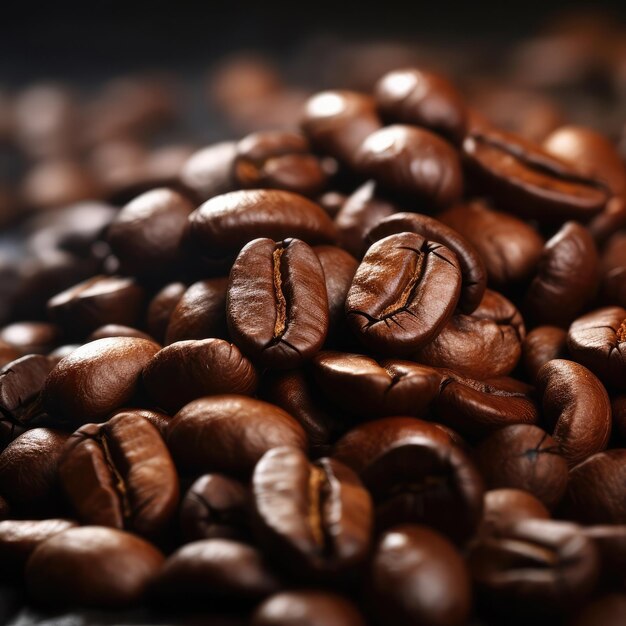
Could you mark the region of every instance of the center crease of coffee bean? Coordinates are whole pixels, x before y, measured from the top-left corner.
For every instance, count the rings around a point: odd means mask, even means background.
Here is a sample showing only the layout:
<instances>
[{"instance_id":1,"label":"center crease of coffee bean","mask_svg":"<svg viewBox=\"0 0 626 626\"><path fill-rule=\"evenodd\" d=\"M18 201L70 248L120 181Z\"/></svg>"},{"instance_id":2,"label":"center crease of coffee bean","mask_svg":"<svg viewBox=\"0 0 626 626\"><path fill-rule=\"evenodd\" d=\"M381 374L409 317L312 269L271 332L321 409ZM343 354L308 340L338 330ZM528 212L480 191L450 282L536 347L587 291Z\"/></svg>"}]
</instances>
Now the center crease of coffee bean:
<instances>
[{"instance_id":1,"label":"center crease of coffee bean","mask_svg":"<svg viewBox=\"0 0 626 626\"><path fill-rule=\"evenodd\" d=\"M274 271L273 275L276 306L276 314L274 332L273 336L274 340L280 339L286 331L286 315L287 303L282 288L281 263L282 256L285 250L282 246L273 251L273 265Z\"/></svg>"},{"instance_id":2,"label":"center crease of coffee bean","mask_svg":"<svg viewBox=\"0 0 626 626\"><path fill-rule=\"evenodd\" d=\"M98 439L104 455L107 464L113 475L115 481L114 486L119 498L124 519L130 518L131 514L131 508L128 499L128 494L125 485L124 479L116 467L107 441L106 436L101 435Z\"/></svg>"},{"instance_id":3,"label":"center crease of coffee bean","mask_svg":"<svg viewBox=\"0 0 626 626\"><path fill-rule=\"evenodd\" d=\"M318 468L313 467L309 477L309 493L308 501L309 505L308 518L314 541L321 549L326 545L321 508L322 508L322 493L323 485L326 479L323 471Z\"/></svg>"},{"instance_id":4,"label":"center crease of coffee bean","mask_svg":"<svg viewBox=\"0 0 626 626\"><path fill-rule=\"evenodd\" d=\"M417 257L413 274L397 300L382 311L381 315L381 319L392 316L401 311L406 309L408 303L413 293L423 274L424 266L426 259L426 255L421 251L410 248L405 248L415 253Z\"/></svg>"}]
</instances>

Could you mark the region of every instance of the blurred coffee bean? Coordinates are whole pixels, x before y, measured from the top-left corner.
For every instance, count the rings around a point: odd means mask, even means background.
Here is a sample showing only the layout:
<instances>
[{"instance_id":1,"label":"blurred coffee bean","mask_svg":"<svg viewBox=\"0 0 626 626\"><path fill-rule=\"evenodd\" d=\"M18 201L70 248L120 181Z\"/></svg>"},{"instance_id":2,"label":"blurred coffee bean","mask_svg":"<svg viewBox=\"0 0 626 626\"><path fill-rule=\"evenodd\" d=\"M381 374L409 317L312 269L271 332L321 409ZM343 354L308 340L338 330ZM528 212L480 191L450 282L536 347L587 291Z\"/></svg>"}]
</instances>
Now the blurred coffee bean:
<instances>
[{"instance_id":1,"label":"blurred coffee bean","mask_svg":"<svg viewBox=\"0 0 626 626\"><path fill-rule=\"evenodd\" d=\"M527 519L550 519L550 514L542 502L530 493L519 489L512 489L505 488L489 490L485 493L483 518L479 533L488 534L501 532L509 526L519 521Z\"/></svg>"},{"instance_id":2,"label":"blurred coffee bean","mask_svg":"<svg viewBox=\"0 0 626 626\"><path fill-rule=\"evenodd\" d=\"M191 155L182 166L180 172L180 180L183 186L190 191L198 202L204 202L215 196L229 192L235 187L232 170L237 150L237 142L221 142L201 149Z\"/></svg>"},{"instance_id":3,"label":"blurred coffee bean","mask_svg":"<svg viewBox=\"0 0 626 626\"><path fill-rule=\"evenodd\" d=\"M567 340L567 333L564 329L553 326L539 326L528 333L522 343L522 360L526 373L531 381L535 381L539 371L544 364L554 359L568 359Z\"/></svg>"},{"instance_id":4,"label":"blurred coffee bean","mask_svg":"<svg viewBox=\"0 0 626 626\"><path fill-rule=\"evenodd\" d=\"M161 343L166 343L166 333L171 316L176 307L188 287L183 282L175 282L166 285L151 299L148 305L146 315L145 325L150 335L157 341Z\"/></svg>"}]
</instances>

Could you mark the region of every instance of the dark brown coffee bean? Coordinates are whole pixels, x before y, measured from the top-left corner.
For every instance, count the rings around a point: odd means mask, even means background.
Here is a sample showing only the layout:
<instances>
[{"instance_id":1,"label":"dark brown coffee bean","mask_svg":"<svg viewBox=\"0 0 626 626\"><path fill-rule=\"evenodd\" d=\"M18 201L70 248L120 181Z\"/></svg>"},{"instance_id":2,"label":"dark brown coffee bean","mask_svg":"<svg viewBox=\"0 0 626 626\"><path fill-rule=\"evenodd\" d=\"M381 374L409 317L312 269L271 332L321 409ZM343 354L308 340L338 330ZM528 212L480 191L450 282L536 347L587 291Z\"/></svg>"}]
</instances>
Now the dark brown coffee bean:
<instances>
[{"instance_id":1,"label":"dark brown coffee bean","mask_svg":"<svg viewBox=\"0 0 626 626\"><path fill-rule=\"evenodd\" d=\"M385 238L372 245L367 252L355 275L346 300L346 310L350 326L364 344L377 352L393 355L412 353L433 339L441 330L452 314L458 301L461 284L461 275L456 256L444 246L429 241L414 233L400 233Z\"/></svg>"},{"instance_id":2,"label":"dark brown coffee bean","mask_svg":"<svg viewBox=\"0 0 626 626\"><path fill-rule=\"evenodd\" d=\"M117 324L107 324L96 329L88 336L86 342L86 343L100 339L114 337L133 337L153 341L153 339L150 335L135 328Z\"/></svg>"},{"instance_id":3,"label":"dark brown coffee bean","mask_svg":"<svg viewBox=\"0 0 626 626\"><path fill-rule=\"evenodd\" d=\"M626 594L620 593L610 593L593 600L580 610L576 618L571 624L571 626L597 626L601 624L604 626L621 626L626 620Z\"/></svg>"},{"instance_id":4,"label":"dark brown coffee bean","mask_svg":"<svg viewBox=\"0 0 626 626\"><path fill-rule=\"evenodd\" d=\"M264 561L259 551L252 546L226 539L207 539L184 545L171 555L164 564L155 583L155 595L162 600L171 601L200 602L206 605L207 599L211 599L213 604L221 602L230 601L237 604L239 610L242 604L246 605L257 602L279 590L281 584Z\"/></svg>"},{"instance_id":5,"label":"dark brown coffee bean","mask_svg":"<svg viewBox=\"0 0 626 626\"><path fill-rule=\"evenodd\" d=\"M483 485L479 474L472 463L444 430L421 420L406 417L390 417L359 425L342 437L335 446L333 456L355 470L371 493L377 508L377 522L380 528L387 528L397 523L412 522L430 525L461 542L472 536L480 520L482 512Z\"/></svg>"},{"instance_id":6,"label":"dark brown coffee bean","mask_svg":"<svg viewBox=\"0 0 626 626\"><path fill-rule=\"evenodd\" d=\"M365 621L357 609L348 599L330 592L311 590L286 591L273 595L262 603L256 610L251 619L251 626L291 626L296 623L302 626L365 626Z\"/></svg>"},{"instance_id":7,"label":"dark brown coffee bean","mask_svg":"<svg viewBox=\"0 0 626 626\"><path fill-rule=\"evenodd\" d=\"M602 181L582 175L567 163L553 156L534 144L518 136L491 128L484 127L470 132L463 142L463 154L470 173L477 184L495 199L498 204L524 217L550 223L574 220L586 221L602 210L609 199L609 193Z\"/></svg>"},{"instance_id":8,"label":"dark brown coffee bean","mask_svg":"<svg viewBox=\"0 0 626 626\"><path fill-rule=\"evenodd\" d=\"M382 535L373 557L370 574L371 596L367 599L373 607L377 624L396 624L400 626L411 626L415 624L425 624L441 626L461 626L466 623L472 604L470 579L466 566L457 550L447 539L431 529L410 525L402 525L391 529Z\"/></svg>"},{"instance_id":9,"label":"dark brown coffee bean","mask_svg":"<svg viewBox=\"0 0 626 626\"><path fill-rule=\"evenodd\" d=\"M212 278L197 282L189 286L171 311L165 333L165 344L169 345L178 341L216 337L227 338L226 305L228 278Z\"/></svg>"},{"instance_id":10,"label":"dark brown coffee bean","mask_svg":"<svg viewBox=\"0 0 626 626\"><path fill-rule=\"evenodd\" d=\"M0 522L0 555L2 563L0 567L0 577L4 580L10 579L23 574L23 570L27 560L37 546L51 537L77 525L74 521L66 519L46 519L44 520L7 520Z\"/></svg>"},{"instance_id":11,"label":"dark brown coffee bean","mask_svg":"<svg viewBox=\"0 0 626 626\"><path fill-rule=\"evenodd\" d=\"M539 326L528 333L522 343L522 360L526 373L531 381L535 380L539 371L544 364L553 359L567 359L569 355L567 349L567 333L564 329L553 326Z\"/></svg>"},{"instance_id":12,"label":"dark brown coffee bean","mask_svg":"<svg viewBox=\"0 0 626 626\"><path fill-rule=\"evenodd\" d=\"M49 353L48 358L50 362L54 365L58 363L61 359L70 354L75 350L81 346L81 344L65 344L61 346Z\"/></svg>"},{"instance_id":13,"label":"dark brown coffee bean","mask_svg":"<svg viewBox=\"0 0 626 626\"><path fill-rule=\"evenodd\" d=\"M181 168L180 177L181 182L194 196L197 201L204 202L215 196L231 191L234 187L234 182L232 178L232 168L236 153L236 142L225 141L208 146L192 154Z\"/></svg>"},{"instance_id":14,"label":"dark brown coffee bean","mask_svg":"<svg viewBox=\"0 0 626 626\"><path fill-rule=\"evenodd\" d=\"M156 411L144 409L129 409L120 411L111 416L111 419L120 416L120 419L127 417L134 419L136 416L140 416L152 424L159 432L164 440L166 440L168 427L171 420L170 416Z\"/></svg>"},{"instance_id":15,"label":"dark brown coffee bean","mask_svg":"<svg viewBox=\"0 0 626 626\"><path fill-rule=\"evenodd\" d=\"M597 246L602 246L614 235L626 227L626 194L624 197L616 196L610 199L602 212L597 215L586 225L595 241Z\"/></svg>"},{"instance_id":16,"label":"dark brown coffee bean","mask_svg":"<svg viewBox=\"0 0 626 626\"><path fill-rule=\"evenodd\" d=\"M365 138L382 126L377 114L374 100L369 96L350 91L324 91L313 96L305 103L301 124L303 130L315 148L351 166L354 162L357 150Z\"/></svg>"},{"instance_id":17,"label":"dark brown coffee bean","mask_svg":"<svg viewBox=\"0 0 626 626\"><path fill-rule=\"evenodd\" d=\"M367 558L370 544L373 523L372 504L370 495L352 470L334 459L322 458L311 464L302 449L282 447L268 451L258 462L253 472L252 487L259 541L269 553L296 577L343 577L356 571Z\"/></svg>"},{"instance_id":18,"label":"dark brown coffee bean","mask_svg":"<svg viewBox=\"0 0 626 626\"><path fill-rule=\"evenodd\" d=\"M594 545L575 524L539 519L526 519L504 528L493 534L481 538L471 546L468 561L474 583L486 609L503 617L513 615L523 622L531 616L550 615L560 615L574 611L592 592L598 577L599 559Z\"/></svg>"},{"instance_id":19,"label":"dark brown coffee bean","mask_svg":"<svg viewBox=\"0 0 626 626\"><path fill-rule=\"evenodd\" d=\"M281 446L293 446L303 449L307 447L306 435L296 420L277 406L247 397L234 395L223 395L204 398L191 402L178 412L170 424L167 444L178 467L185 471L194 473L221 472L238 477L248 478L257 461L270 449Z\"/></svg>"},{"instance_id":20,"label":"dark brown coffee bean","mask_svg":"<svg viewBox=\"0 0 626 626\"><path fill-rule=\"evenodd\" d=\"M51 351L59 342L61 335L61 329L56 325L44 322L17 322L3 328L0 332L0 340L19 350L23 354L45 354Z\"/></svg>"},{"instance_id":21,"label":"dark brown coffee bean","mask_svg":"<svg viewBox=\"0 0 626 626\"><path fill-rule=\"evenodd\" d=\"M441 75L418 69L405 69L390 72L382 77L375 86L375 95L378 107L383 117L388 120L423 127L441 135L456 143L460 143L465 134L467 113L463 98L449 81Z\"/></svg>"},{"instance_id":22,"label":"dark brown coffee bean","mask_svg":"<svg viewBox=\"0 0 626 626\"><path fill-rule=\"evenodd\" d=\"M542 396L543 416L570 467L574 466L607 446L611 429L611 408L607 392L601 382L585 367L571 361L557 359L546 363L539 372L537 378L537 389Z\"/></svg>"},{"instance_id":23,"label":"dark brown coffee bean","mask_svg":"<svg viewBox=\"0 0 626 626\"><path fill-rule=\"evenodd\" d=\"M594 311L575 320L570 327L567 337L567 345L572 358L588 368L606 384L626 391L626 309L619 307L608 307Z\"/></svg>"},{"instance_id":24,"label":"dark brown coffee bean","mask_svg":"<svg viewBox=\"0 0 626 626\"><path fill-rule=\"evenodd\" d=\"M313 360L313 370L316 381L328 400L346 412L360 418L372 418L397 415L423 417L432 402L438 394L444 375L436 370L406 361L394 360L382 360L378 362L373 358L361 355L327 351L317 353Z\"/></svg>"},{"instance_id":25,"label":"dark brown coffee bean","mask_svg":"<svg viewBox=\"0 0 626 626\"><path fill-rule=\"evenodd\" d=\"M455 253L460 267L463 281L458 306L465 313L471 313L479 306L484 294L487 280L486 268L479 254L469 242L461 235L438 220L425 215L414 213L398 213L382 220L369 231L368 241L372 243L392 234L403 232L414 232L429 240L442 244Z\"/></svg>"},{"instance_id":26,"label":"dark brown coffee bean","mask_svg":"<svg viewBox=\"0 0 626 626\"><path fill-rule=\"evenodd\" d=\"M450 374L445 382L435 403L436 414L443 423L455 429L462 435L472 438L481 437L511 424L536 424L539 419L539 410L533 398L533 388L515 379L504 377L479 381Z\"/></svg>"},{"instance_id":27,"label":"dark brown coffee bean","mask_svg":"<svg viewBox=\"0 0 626 626\"><path fill-rule=\"evenodd\" d=\"M348 197L343 193L336 191L328 191L317 198L317 203L327 212L330 217L334 219L342 208Z\"/></svg>"},{"instance_id":28,"label":"dark brown coffee bean","mask_svg":"<svg viewBox=\"0 0 626 626\"><path fill-rule=\"evenodd\" d=\"M146 327L149 333L154 339L160 343L164 342L170 318L178 303L186 291L187 287L184 283L176 282L167 285L156 294L152 299L149 304L146 315Z\"/></svg>"},{"instance_id":29,"label":"dark brown coffee bean","mask_svg":"<svg viewBox=\"0 0 626 626\"><path fill-rule=\"evenodd\" d=\"M49 374L42 393L43 404L50 415L61 420L66 420L73 425L79 425L92 421L98 422L106 419L111 413L129 403L137 391L143 369L160 349L160 345L147 340L128 337L118 337L98 340L84 345L61 360Z\"/></svg>"},{"instance_id":30,"label":"dark brown coffee bean","mask_svg":"<svg viewBox=\"0 0 626 626\"><path fill-rule=\"evenodd\" d=\"M225 260L231 261L246 243L260 237L268 237L277 240L293 237L298 238L312 245L318 244L333 243L335 236L335 229L331 220L321 207L300 195L280 190L242 190L215 197L202 205L189 216L188 232L188 242L198 256L210 265L224 265Z\"/></svg>"},{"instance_id":31,"label":"dark brown coffee bean","mask_svg":"<svg viewBox=\"0 0 626 626\"><path fill-rule=\"evenodd\" d=\"M491 534L501 532L509 526L521 520L530 519L550 519L550 514L542 502L530 493L519 489L495 489L485 492L483 516L479 534Z\"/></svg>"},{"instance_id":32,"label":"dark brown coffee bean","mask_svg":"<svg viewBox=\"0 0 626 626\"><path fill-rule=\"evenodd\" d=\"M247 486L237 480L218 474L206 474L197 479L188 490L182 501L180 509L180 526L182 536L185 542L190 542L205 539L228 539L242 541L246 541L250 535L249 523L250 511L250 495Z\"/></svg>"},{"instance_id":33,"label":"dark brown coffee bean","mask_svg":"<svg viewBox=\"0 0 626 626\"><path fill-rule=\"evenodd\" d=\"M525 307L531 319L537 324L561 326L567 326L594 296L598 286L598 258L595 245L588 231L578 223L568 221L546 244L538 268L538 272L530 285L525 298Z\"/></svg>"},{"instance_id":34,"label":"dark brown coffee bean","mask_svg":"<svg viewBox=\"0 0 626 626\"><path fill-rule=\"evenodd\" d=\"M444 208L460 200L463 188L463 178L459 156L452 146L436 135L426 130L412 126L392 125L374 132L365 139L355 157L357 171L367 177L375 179L383 186L393 192L425 202L429 206Z\"/></svg>"},{"instance_id":35,"label":"dark brown coffee bean","mask_svg":"<svg viewBox=\"0 0 626 626\"><path fill-rule=\"evenodd\" d=\"M608 303L626 307L626 232L620 231L611 236L603 250L601 262L602 286L602 296Z\"/></svg>"},{"instance_id":36,"label":"dark brown coffee bean","mask_svg":"<svg viewBox=\"0 0 626 626\"><path fill-rule=\"evenodd\" d=\"M314 196L320 193L326 185L326 175L320 161L311 153L307 139L299 133L284 131L265 131L251 134L238 142L236 155L233 166L233 177L236 185L243 189L260 188L280 189L299 193L305 196Z\"/></svg>"},{"instance_id":37,"label":"dark brown coffee bean","mask_svg":"<svg viewBox=\"0 0 626 626\"><path fill-rule=\"evenodd\" d=\"M79 519L86 524L128 529L146 536L156 536L164 529L177 507L179 491L176 470L159 431L139 414L126 413L118 415L102 425L88 424L77 430L67 442L63 456L59 464L59 475L63 488Z\"/></svg>"},{"instance_id":38,"label":"dark brown coffee bean","mask_svg":"<svg viewBox=\"0 0 626 626\"><path fill-rule=\"evenodd\" d=\"M518 424L505 427L494 432L477 447L474 454L474 459L489 489L511 488L524 490L535 496L552 511L559 503L566 490L568 478L568 464L561 455L557 442L539 427L532 425Z\"/></svg>"},{"instance_id":39,"label":"dark brown coffee bean","mask_svg":"<svg viewBox=\"0 0 626 626\"><path fill-rule=\"evenodd\" d=\"M24 433L11 442L0 455L0 492L10 505L24 515L35 514L45 514L58 508L60 501L60 493L58 481L57 469L64 445L69 435L60 431L46 428L35 428Z\"/></svg>"},{"instance_id":40,"label":"dark brown coffee bean","mask_svg":"<svg viewBox=\"0 0 626 626\"><path fill-rule=\"evenodd\" d=\"M96 276L53 297L48 303L48 311L51 317L72 337L82 338L100 326L107 324L118 324L135 327L140 318L144 297L144 291L133 279L117 277Z\"/></svg>"},{"instance_id":41,"label":"dark brown coffee bean","mask_svg":"<svg viewBox=\"0 0 626 626\"><path fill-rule=\"evenodd\" d=\"M510 374L517 364L521 354L521 343L525 335L525 328L521 314L511 302L497 292L486 290L480 305L471 315L459 314L454 315L435 339L413 355L416 361L432 366L452 369L461 375L481 379L493 378Z\"/></svg>"},{"instance_id":42,"label":"dark brown coffee bean","mask_svg":"<svg viewBox=\"0 0 626 626\"><path fill-rule=\"evenodd\" d=\"M205 396L229 393L245 395L252 395L256 390L258 379L254 367L240 352L236 346L220 339L206 339L195 341L182 341L174 343L157 352L143 370L143 382L148 395L156 405L171 415L193 400Z\"/></svg>"},{"instance_id":43,"label":"dark brown coffee bean","mask_svg":"<svg viewBox=\"0 0 626 626\"><path fill-rule=\"evenodd\" d=\"M179 250L188 219L195 207L187 198L175 191L165 188L156 188L142 194L124 207L117 215L108 229L107 240L113 252L120 261L120 270L126 274L161 279L164 273L172 272L179 259Z\"/></svg>"},{"instance_id":44,"label":"dark brown coffee bean","mask_svg":"<svg viewBox=\"0 0 626 626\"><path fill-rule=\"evenodd\" d=\"M438 215L438 219L456 231L470 242L481 257L485 265L490 285L497 287L503 287L522 282L531 276L536 270L543 250L544 242L541 236L529 225L512 215L490 209L481 200L465 204L457 205Z\"/></svg>"},{"instance_id":45,"label":"dark brown coffee bean","mask_svg":"<svg viewBox=\"0 0 626 626\"><path fill-rule=\"evenodd\" d=\"M328 330L329 310L323 269L314 251L305 243L294 238L278 243L270 239L256 239L243 248L232 268L229 282L227 304L227 319L230 333L234 342L252 359L266 366L284 368L295 367L311 357L323 346Z\"/></svg>"},{"instance_id":46,"label":"dark brown coffee bean","mask_svg":"<svg viewBox=\"0 0 626 626\"><path fill-rule=\"evenodd\" d=\"M38 603L57 606L118 607L134 604L140 601L158 573L163 561L163 556L155 547L136 536L116 529L86 526L67 530L52 537L38 546L27 563L25 579L30 596Z\"/></svg>"}]
</instances>

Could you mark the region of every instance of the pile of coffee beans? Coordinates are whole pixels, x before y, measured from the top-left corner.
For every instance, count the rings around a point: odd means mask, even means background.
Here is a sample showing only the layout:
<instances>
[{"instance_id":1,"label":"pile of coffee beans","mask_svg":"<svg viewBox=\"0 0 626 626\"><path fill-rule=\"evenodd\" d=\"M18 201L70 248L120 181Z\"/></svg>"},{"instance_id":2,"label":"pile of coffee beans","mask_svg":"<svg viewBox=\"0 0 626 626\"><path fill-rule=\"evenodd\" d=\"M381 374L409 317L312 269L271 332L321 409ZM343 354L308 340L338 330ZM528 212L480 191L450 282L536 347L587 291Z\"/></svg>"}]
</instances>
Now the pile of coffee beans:
<instances>
[{"instance_id":1,"label":"pile of coffee beans","mask_svg":"<svg viewBox=\"0 0 626 626\"><path fill-rule=\"evenodd\" d=\"M10 324L0 329L0 564L2 579L24 587L29 603L51 609L143 607L160 614L204 613L258 626L452 626L550 623L577 626L626 623L626 166L614 143L589 127L559 126L539 141L503 129L481 113L447 77L417 67L386 72L371 92L332 90L315 94L302 105L300 129L269 130L205 147L185 159L178 173L159 186L138 190L121 209L100 200L43 216L31 243L57 252L65 285L58 290L53 270L27 285ZM67 284L67 255L80 259L77 279ZM42 187L51 188L58 175L49 172Z\"/></svg>"}]
</instances>

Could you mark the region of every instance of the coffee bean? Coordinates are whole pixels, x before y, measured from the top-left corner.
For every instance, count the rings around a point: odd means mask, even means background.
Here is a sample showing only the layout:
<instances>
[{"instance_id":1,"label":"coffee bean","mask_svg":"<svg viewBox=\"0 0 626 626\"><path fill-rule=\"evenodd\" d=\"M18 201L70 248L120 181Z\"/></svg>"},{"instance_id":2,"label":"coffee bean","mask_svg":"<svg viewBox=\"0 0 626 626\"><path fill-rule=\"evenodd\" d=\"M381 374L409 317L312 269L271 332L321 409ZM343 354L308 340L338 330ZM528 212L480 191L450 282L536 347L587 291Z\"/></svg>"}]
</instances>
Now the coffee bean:
<instances>
[{"instance_id":1,"label":"coffee bean","mask_svg":"<svg viewBox=\"0 0 626 626\"><path fill-rule=\"evenodd\" d=\"M4 342L0 342L0 367L3 367L7 364L15 360L16 360L22 356L22 351Z\"/></svg>"},{"instance_id":2,"label":"coffee bean","mask_svg":"<svg viewBox=\"0 0 626 626\"><path fill-rule=\"evenodd\" d=\"M117 324L107 324L96 329L88 336L86 342L86 343L100 339L114 337L131 337L153 341L153 338L149 335L135 328Z\"/></svg>"},{"instance_id":3,"label":"coffee bean","mask_svg":"<svg viewBox=\"0 0 626 626\"><path fill-rule=\"evenodd\" d=\"M602 295L606 301L624 307L626 303L626 233L622 232L616 232L608 241L604 249L601 260L602 288Z\"/></svg>"},{"instance_id":4,"label":"coffee bean","mask_svg":"<svg viewBox=\"0 0 626 626\"><path fill-rule=\"evenodd\" d=\"M553 359L567 359L569 356L567 348L567 333L564 329L553 326L539 326L528 333L522 343L522 360L526 373L531 381L535 380L539 371L544 364Z\"/></svg>"},{"instance_id":5,"label":"coffee bean","mask_svg":"<svg viewBox=\"0 0 626 626\"><path fill-rule=\"evenodd\" d=\"M23 354L45 354L51 351L57 344L61 336L61 330L56 325L44 322L18 322L5 327L0 332L0 340L19 350Z\"/></svg>"},{"instance_id":6,"label":"coffee bean","mask_svg":"<svg viewBox=\"0 0 626 626\"><path fill-rule=\"evenodd\" d=\"M173 414L191 401L204 396L228 393L251 395L255 392L257 385L257 374L251 363L239 351L236 346L220 339L205 339L196 341L182 341L171 344L156 353L143 370L143 382L148 395L156 405L168 413Z\"/></svg>"},{"instance_id":7,"label":"coffee bean","mask_svg":"<svg viewBox=\"0 0 626 626\"><path fill-rule=\"evenodd\" d=\"M186 284L179 282L169 284L164 287L153 297L148 306L146 317L146 327L150 335L158 342L163 343L165 340L166 331L172 314L187 288Z\"/></svg>"},{"instance_id":8,"label":"coffee bean","mask_svg":"<svg viewBox=\"0 0 626 626\"><path fill-rule=\"evenodd\" d=\"M614 196L608 202L602 212L595 216L587 225L587 227L597 245L602 246L613 236L626 227L626 196Z\"/></svg>"},{"instance_id":9,"label":"coffee bean","mask_svg":"<svg viewBox=\"0 0 626 626\"><path fill-rule=\"evenodd\" d=\"M85 524L132 530L145 536L154 536L161 532L172 516L178 503L178 482L175 469L168 451L157 429L138 414L127 413L118 415L102 425L88 424L77 430L67 442L59 467L59 474L64 490L78 517Z\"/></svg>"},{"instance_id":10,"label":"coffee bean","mask_svg":"<svg viewBox=\"0 0 626 626\"><path fill-rule=\"evenodd\" d=\"M429 624L445 626L460 626L466 622L471 609L471 583L465 563L455 548L447 539L431 529L412 525L402 525L390 529L381 536L372 560L370 576L371 596L368 600L373 606L377 624L395 623L402 626L417 624Z\"/></svg>"},{"instance_id":11,"label":"coffee bean","mask_svg":"<svg viewBox=\"0 0 626 626\"><path fill-rule=\"evenodd\" d=\"M112 419L119 416L120 419L128 417L134 420L136 416L144 418L158 430L164 440L166 440L167 432L171 418L170 416L153 410L143 409L127 409L115 413L110 419Z\"/></svg>"},{"instance_id":12,"label":"coffee bean","mask_svg":"<svg viewBox=\"0 0 626 626\"><path fill-rule=\"evenodd\" d=\"M133 535L116 529L86 526L66 530L41 543L32 554L27 564L25 577L29 594L36 602L54 606L119 607L138 603L156 576L163 561L163 555L149 543Z\"/></svg>"},{"instance_id":13,"label":"coffee bean","mask_svg":"<svg viewBox=\"0 0 626 626\"><path fill-rule=\"evenodd\" d=\"M194 196L198 202L204 202L215 196L231 191L234 187L234 182L232 178L232 168L236 153L236 142L225 141L208 146L192 154L181 168L180 177L181 182Z\"/></svg>"},{"instance_id":14,"label":"coffee bean","mask_svg":"<svg viewBox=\"0 0 626 626\"><path fill-rule=\"evenodd\" d=\"M519 489L495 489L485 492L483 518L480 533L489 534L501 532L509 526L521 520L528 519L550 519L550 514L542 502L530 493Z\"/></svg>"},{"instance_id":15,"label":"coffee bean","mask_svg":"<svg viewBox=\"0 0 626 626\"><path fill-rule=\"evenodd\" d=\"M460 269L455 254L440 244L430 242L415 233L402 233L389 236L373 244L368 250L355 275L346 300L346 311L350 326L364 344L377 352L393 355L400 355L413 352L433 339L440 331L451 316L458 301L461 283ZM429 314L423 313L426 306Z\"/></svg>"},{"instance_id":16,"label":"coffee bean","mask_svg":"<svg viewBox=\"0 0 626 626\"><path fill-rule=\"evenodd\" d=\"M227 317L229 329L234 342L253 360L263 365L282 368L295 367L315 354L322 346L327 335L329 314L328 303L323 269L314 251L305 243L294 238L278 243L268 239L255 239L244 247L232 268L229 282L227 304Z\"/></svg>"},{"instance_id":17,"label":"coffee bean","mask_svg":"<svg viewBox=\"0 0 626 626\"><path fill-rule=\"evenodd\" d=\"M327 191L316 199L317 203L327 212L330 217L334 219L337 215L346 201L348 196L338 191Z\"/></svg>"}]
</instances>

